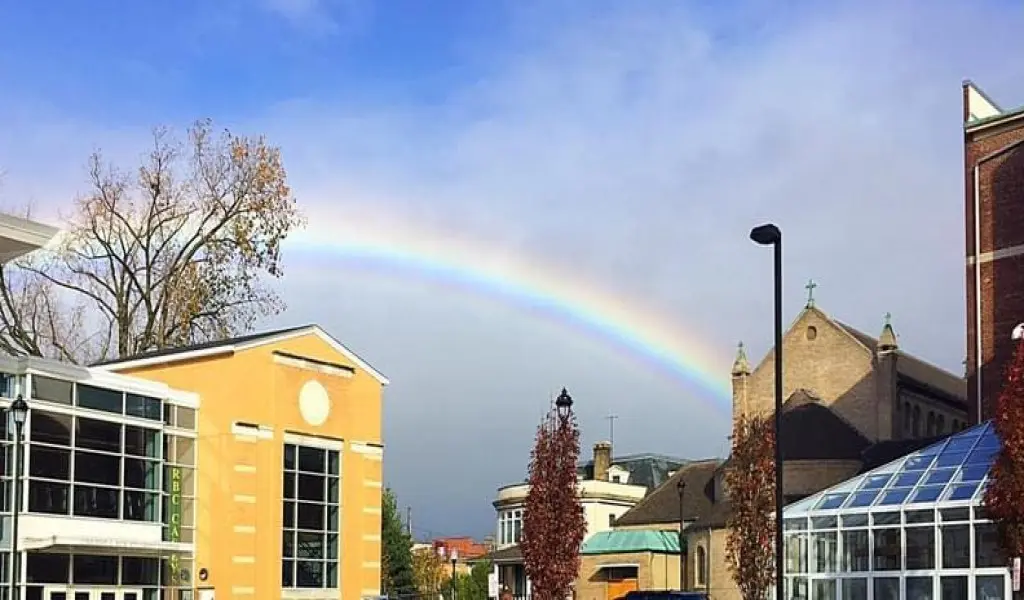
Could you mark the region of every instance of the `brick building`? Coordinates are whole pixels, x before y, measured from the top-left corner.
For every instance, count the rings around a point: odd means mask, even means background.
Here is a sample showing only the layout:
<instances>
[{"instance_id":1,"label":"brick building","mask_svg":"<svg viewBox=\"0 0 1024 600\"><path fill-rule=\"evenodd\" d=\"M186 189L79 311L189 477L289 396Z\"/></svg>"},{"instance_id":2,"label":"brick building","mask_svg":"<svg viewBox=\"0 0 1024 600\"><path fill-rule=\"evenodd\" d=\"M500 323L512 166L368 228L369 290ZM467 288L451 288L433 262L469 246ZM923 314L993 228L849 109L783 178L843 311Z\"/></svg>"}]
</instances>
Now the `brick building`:
<instances>
[{"instance_id":1,"label":"brick building","mask_svg":"<svg viewBox=\"0 0 1024 600\"><path fill-rule=\"evenodd\" d=\"M967 425L966 380L902 351L888 318L876 338L834 319L809 302L782 338L785 352L784 392L785 396L780 441L784 464L783 490L788 504L918 449L944 435L963 429ZM684 558L686 562L684 588L709 592L716 600L739 600L739 592L732 579L724 554L731 510L723 475L729 461L691 462L615 521L615 529L678 531L681 517L684 525ZM741 345L732 372L734 417L744 414L770 414L774 409L774 349L752 370ZM682 499L677 484L685 483Z\"/></svg>"},{"instance_id":2,"label":"brick building","mask_svg":"<svg viewBox=\"0 0 1024 600\"><path fill-rule=\"evenodd\" d=\"M1005 366L1013 351L1011 333L1024 319L1024 107L1004 111L968 80L963 85L963 113L964 127L967 323L967 372L972 423L991 417L991 408L1001 387Z\"/></svg>"}]
</instances>

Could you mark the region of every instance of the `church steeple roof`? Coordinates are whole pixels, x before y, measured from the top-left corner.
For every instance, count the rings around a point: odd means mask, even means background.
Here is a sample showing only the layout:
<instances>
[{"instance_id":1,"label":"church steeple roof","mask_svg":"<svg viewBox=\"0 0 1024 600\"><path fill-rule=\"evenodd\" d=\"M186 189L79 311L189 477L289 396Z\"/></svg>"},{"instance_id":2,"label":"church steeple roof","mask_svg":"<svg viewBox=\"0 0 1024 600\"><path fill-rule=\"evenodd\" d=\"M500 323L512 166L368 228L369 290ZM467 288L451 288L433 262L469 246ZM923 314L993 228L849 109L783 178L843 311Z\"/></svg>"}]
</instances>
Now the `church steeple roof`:
<instances>
[{"instance_id":1,"label":"church steeple roof","mask_svg":"<svg viewBox=\"0 0 1024 600\"><path fill-rule=\"evenodd\" d=\"M878 339L877 350L880 352L890 352L895 350L898 348L897 337L891 325L891 313L886 313L882 331Z\"/></svg>"},{"instance_id":2,"label":"church steeple roof","mask_svg":"<svg viewBox=\"0 0 1024 600\"><path fill-rule=\"evenodd\" d=\"M742 341L738 343L737 353L732 370L732 375L735 376L749 375L751 373L743 342Z\"/></svg>"}]
</instances>

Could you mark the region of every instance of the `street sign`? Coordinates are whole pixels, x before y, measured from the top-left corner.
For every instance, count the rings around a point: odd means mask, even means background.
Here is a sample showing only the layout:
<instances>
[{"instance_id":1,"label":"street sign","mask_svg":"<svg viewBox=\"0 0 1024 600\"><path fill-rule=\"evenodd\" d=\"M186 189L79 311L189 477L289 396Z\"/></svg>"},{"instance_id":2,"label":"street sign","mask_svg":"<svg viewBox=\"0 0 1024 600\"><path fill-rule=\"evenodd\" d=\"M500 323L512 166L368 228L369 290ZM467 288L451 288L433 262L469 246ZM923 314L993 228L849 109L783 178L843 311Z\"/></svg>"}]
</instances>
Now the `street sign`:
<instances>
[{"instance_id":1,"label":"street sign","mask_svg":"<svg viewBox=\"0 0 1024 600\"><path fill-rule=\"evenodd\" d=\"M1012 565L1012 588L1014 592L1019 592L1021 588L1021 557L1014 557Z\"/></svg>"},{"instance_id":2,"label":"street sign","mask_svg":"<svg viewBox=\"0 0 1024 600\"><path fill-rule=\"evenodd\" d=\"M488 574L488 598L499 598L499 588L498 573L492 572Z\"/></svg>"}]
</instances>

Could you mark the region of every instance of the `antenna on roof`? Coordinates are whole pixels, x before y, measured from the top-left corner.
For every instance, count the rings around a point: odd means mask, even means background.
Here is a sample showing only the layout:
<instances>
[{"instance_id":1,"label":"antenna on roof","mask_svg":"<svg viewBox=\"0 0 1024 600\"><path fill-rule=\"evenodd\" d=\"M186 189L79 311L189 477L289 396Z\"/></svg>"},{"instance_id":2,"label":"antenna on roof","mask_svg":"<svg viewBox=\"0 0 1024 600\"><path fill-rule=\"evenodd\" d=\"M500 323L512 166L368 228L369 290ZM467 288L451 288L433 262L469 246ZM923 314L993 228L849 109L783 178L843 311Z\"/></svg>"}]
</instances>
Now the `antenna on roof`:
<instances>
[{"instance_id":1,"label":"antenna on roof","mask_svg":"<svg viewBox=\"0 0 1024 600\"><path fill-rule=\"evenodd\" d=\"M613 451L614 453L614 421L620 417L614 414L609 414L606 418L609 422L609 442L612 446Z\"/></svg>"}]
</instances>

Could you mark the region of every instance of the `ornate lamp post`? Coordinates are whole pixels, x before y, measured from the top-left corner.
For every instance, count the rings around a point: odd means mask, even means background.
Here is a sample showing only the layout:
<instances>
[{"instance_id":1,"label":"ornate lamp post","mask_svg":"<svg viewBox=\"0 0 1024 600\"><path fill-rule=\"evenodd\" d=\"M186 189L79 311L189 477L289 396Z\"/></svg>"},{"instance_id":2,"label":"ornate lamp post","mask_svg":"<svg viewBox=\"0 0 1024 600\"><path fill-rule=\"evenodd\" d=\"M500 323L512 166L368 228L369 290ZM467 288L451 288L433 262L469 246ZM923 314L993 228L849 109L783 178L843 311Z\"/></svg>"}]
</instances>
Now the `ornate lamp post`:
<instances>
[{"instance_id":1,"label":"ornate lamp post","mask_svg":"<svg viewBox=\"0 0 1024 600\"><path fill-rule=\"evenodd\" d=\"M28 414L29 406L20 393L9 408L15 429L15 436L13 452L13 458L14 468L13 472L12 517L10 549L10 572L11 596L12 600L19 600L20 566L18 544L18 524L21 501L21 449L23 430Z\"/></svg>"},{"instance_id":2,"label":"ornate lamp post","mask_svg":"<svg viewBox=\"0 0 1024 600\"><path fill-rule=\"evenodd\" d=\"M677 484L677 488L679 499L679 533L678 537L679 551L679 575L680 581L679 588L681 592L684 588L686 560L684 558L684 501L684 496L686 485L684 480L681 476Z\"/></svg>"},{"instance_id":3,"label":"ornate lamp post","mask_svg":"<svg viewBox=\"0 0 1024 600\"><path fill-rule=\"evenodd\" d=\"M750 233L751 240L760 245L773 246L774 254L773 276L774 290L774 338L775 412L774 416L775 430L774 466L775 474L775 553L776 600L784 600L783 527L783 464L781 450L782 433L781 429L783 396L782 291L782 233L775 224L765 224L754 228Z\"/></svg>"},{"instance_id":4,"label":"ornate lamp post","mask_svg":"<svg viewBox=\"0 0 1024 600\"><path fill-rule=\"evenodd\" d=\"M456 548L451 548L450 559L452 569L451 572L451 599L456 600L456 566L458 559L458 552Z\"/></svg>"}]
</instances>

